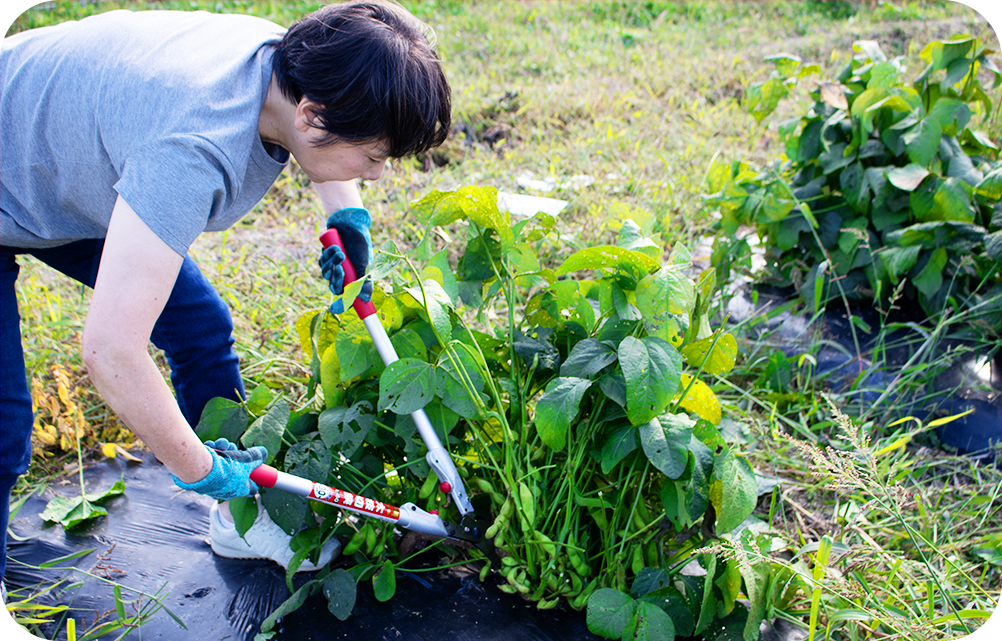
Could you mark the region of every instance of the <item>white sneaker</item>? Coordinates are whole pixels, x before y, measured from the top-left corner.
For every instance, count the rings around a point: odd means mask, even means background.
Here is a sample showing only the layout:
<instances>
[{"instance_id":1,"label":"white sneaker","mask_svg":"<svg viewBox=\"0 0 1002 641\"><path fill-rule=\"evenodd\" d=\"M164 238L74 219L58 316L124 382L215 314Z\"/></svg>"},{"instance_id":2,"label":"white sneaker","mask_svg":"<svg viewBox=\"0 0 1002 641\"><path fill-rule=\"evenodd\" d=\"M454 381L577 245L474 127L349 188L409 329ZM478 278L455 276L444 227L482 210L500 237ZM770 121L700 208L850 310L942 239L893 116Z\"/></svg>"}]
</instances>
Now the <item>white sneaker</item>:
<instances>
[{"instance_id":1,"label":"white sneaker","mask_svg":"<svg viewBox=\"0 0 1002 641\"><path fill-rule=\"evenodd\" d=\"M244 559L271 559L286 568L294 555L289 546L292 537L272 521L265 510L259 506L259 514L251 528L246 532L243 538L239 536L233 523L224 518L219 512L218 503L214 503L210 510L210 544L214 553L222 557ZM341 543L335 538L331 538L322 548L318 564L313 564L307 559L300 566L297 572L315 571L327 565L340 553Z\"/></svg>"},{"instance_id":2,"label":"white sneaker","mask_svg":"<svg viewBox=\"0 0 1002 641\"><path fill-rule=\"evenodd\" d=\"M0 582L0 600L4 606L6 605L7 599L7 593L6 589L5 584L1 579Z\"/></svg>"}]
</instances>

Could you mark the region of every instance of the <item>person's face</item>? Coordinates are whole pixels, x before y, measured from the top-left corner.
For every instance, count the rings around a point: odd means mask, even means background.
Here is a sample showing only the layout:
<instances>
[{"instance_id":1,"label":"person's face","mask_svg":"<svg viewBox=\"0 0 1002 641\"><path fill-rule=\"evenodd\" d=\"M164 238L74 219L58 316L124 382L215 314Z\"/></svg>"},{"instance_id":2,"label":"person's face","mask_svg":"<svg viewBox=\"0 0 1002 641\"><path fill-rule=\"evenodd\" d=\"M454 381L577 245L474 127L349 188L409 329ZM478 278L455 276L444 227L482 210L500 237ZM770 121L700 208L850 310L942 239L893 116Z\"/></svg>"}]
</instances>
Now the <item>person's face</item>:
<instances>
[{"instance_id":1,"label":"person's face","mask_svg":"<svg viewBox=\"0 0 1002 641\"><path fill-rule=\"evenodd\" d=\"M381 175L388 157L384 146L380 141L357 144L341 142L320 146L314 144L323 137L323 132L314 126L312 103L304 99L297 108L296 129L298 133L293 148L289 149L296 161L311 180L316 183L332 181L348 181L359 178L376 181Z\"/></svg>"}]
</instances>

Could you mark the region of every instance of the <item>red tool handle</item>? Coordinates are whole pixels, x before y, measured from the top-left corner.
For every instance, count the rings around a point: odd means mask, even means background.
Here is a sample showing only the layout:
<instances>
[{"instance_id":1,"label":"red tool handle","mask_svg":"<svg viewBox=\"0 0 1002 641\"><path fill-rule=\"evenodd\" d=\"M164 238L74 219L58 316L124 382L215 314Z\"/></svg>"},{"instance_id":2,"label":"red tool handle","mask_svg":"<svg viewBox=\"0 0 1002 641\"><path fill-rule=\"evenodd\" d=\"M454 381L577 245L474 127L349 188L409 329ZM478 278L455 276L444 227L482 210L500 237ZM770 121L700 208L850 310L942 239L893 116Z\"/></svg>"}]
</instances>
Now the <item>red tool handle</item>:
<instances>
[{"instance_id":1,"label":"red tool handle","mask_svg":"<svg viewBox=\"0 0 1002 641\"><path fill-rule=\"evenodd\" d=\"M333 245L340 247L345 254L345 258L341 264L344 271L344 277L343 284L346 285L354 281L358 278L353 265L347 257L347 252L344 252L344 246L337 230L332 228L323 233L319 239L325 249ZM359 297L354 300L353 306L360 318L363 319L376 313L376 309L372 303L363 301Z\"/></svg>"},{"instance_id":2,"label":"red tool handle","mask_svg":"<svg viewBox=\"0 0 1002 641\"><path fill-rule=\"evenodd\" d=\"M278 477L278 471L274 468L265 464L262 464L250 472L249 478L258 485L267 488L272 488L276 484Z\"/></svg>"}]
</instances>

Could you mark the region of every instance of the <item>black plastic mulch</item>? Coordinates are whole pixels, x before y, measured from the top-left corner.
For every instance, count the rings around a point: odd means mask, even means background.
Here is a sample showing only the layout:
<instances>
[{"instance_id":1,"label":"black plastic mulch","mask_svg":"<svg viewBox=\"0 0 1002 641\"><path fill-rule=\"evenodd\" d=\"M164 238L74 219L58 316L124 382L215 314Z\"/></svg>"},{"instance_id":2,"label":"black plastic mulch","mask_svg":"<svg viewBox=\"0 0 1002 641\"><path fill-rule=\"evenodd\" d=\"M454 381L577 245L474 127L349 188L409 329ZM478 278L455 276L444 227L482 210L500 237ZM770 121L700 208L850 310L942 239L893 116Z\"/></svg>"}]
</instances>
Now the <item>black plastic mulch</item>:
<instances>
[{"instance_id":1,"label":"black plastic mulch","mask_svg":"<svg viewBox=\"0 0 1002 641\"><path fill-rule=\"evenodd\" d=\"M7 587L30 586L65 575L70 583L83 580L83 586L43 597L39 602L70 605L77 622L91 625L100 613L109 613L104 621L115 619L114 585L76 572L32 569L22 564L38 566L64 555L93 548L94 552L68 563L151 595L162 589L170 592L161 602L185 624L187 631L161 611L127 638L181 641L249 641L259 632L262 621L289 596L283 568L273 562L226 559L213 554L207 542L210 498L177 489L165 468L148 453L141 464L115 459L90 466L85 473L88 493L106 490L124 475L126 493L105 503L109 515L66 534L61 526L46 526L39 517L52 493L30 497L11 521L11 529L23 542L8 537ZM493 574L480 584L477 565L416 574L398 573L396 595L385 604L374 599L370 582L360 583L354 613L342 623L328 611L326 600L319 594L278 624L275 639L302 641L336 639L373 640L450 640L544 641L567 639L599 639L588 631L584 613L560 607L542 611L520 598L497 590L500 578ZM74 482L54 489L61 494L74 497L80 491ZM118 638L122 629L101 638ZM136 597L123 590L123 600Z\"/></svg>"}]
</instances>

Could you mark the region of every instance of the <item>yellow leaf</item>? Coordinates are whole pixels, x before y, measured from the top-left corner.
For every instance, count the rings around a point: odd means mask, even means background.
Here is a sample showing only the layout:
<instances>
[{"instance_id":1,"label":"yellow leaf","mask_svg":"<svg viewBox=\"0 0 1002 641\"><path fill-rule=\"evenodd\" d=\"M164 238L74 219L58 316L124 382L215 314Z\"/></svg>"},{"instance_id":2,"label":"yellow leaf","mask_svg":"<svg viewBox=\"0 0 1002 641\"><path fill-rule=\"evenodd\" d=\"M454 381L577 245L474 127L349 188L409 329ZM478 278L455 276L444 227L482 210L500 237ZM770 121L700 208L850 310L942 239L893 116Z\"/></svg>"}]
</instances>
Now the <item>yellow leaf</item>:
<instances>
[{"instance_id":1,"label":"yellow leaf","mask_svg":"<svg viewBox=\"0 0 1002 641\"><path fill-rule=\"evenodd\" d=\"M683 341L684 335L678 322L673 318L669 318L665 324L665 328L668 340L676 349L680 347Z\"/></svg>"},{"instance_id":2,"label":"yellow leaf","mask_svg":"<svg viewBox=\"0 0 1002 641\"><path fill-rule=\"evenodd\" d=\"M109 458L115 458L117 453L117 448L116 444L112 443L104 443L101 448L104 455Z\"/></svg>"},{"instance_id":3,"label":"yellow leaf","mask_svg":"<svg viewBox=\"0 0 1002 641\"><path fill-rule=\"evenodd\" d=\"M295 325L300 343L300 345L306 355L307 362L312 359L311 325L314 318L318 312L315 309L304 313L297 318Z\"/></svg>"},{"instance_id":4,"label":"yellow leaf","mask_svg":"<svg viewBox=\"0 0 1002 641\"><path fill-rule=\"evenodd\" d=\"M902 447L911 441L912 435L908 434L898 439L874 453L875 456L880 456L889 452L893 451Z\"/></svg>"},{"instance_id":5,"label":"yellow leaf","mask_svg":"<svg viewBox=\"0 0 1002 641\"><path fill-rule=\"evenodd\" d=\"M972 408L962 413L934 420L929 423L927 427L936 427L940 425L946 424L953 421L961 418L973 412L975 410Z\"/></svg>"},{"instance_id":6,"label":"yellow leaf","mask_svg":"<svg viewBox=\"0 0 1002 641\"><path fill-rule=\"evenodd\" d=\"M385 329L389 332L400 328L403 323L403 313L400 307L394 299L389 297L385 297L379 306L377 313Z\"/></svg>"},{"instance_id":7,"label":"yellow leaf","mask_svg":"<svg viewBox=\"0 0 1002 641\"><path fill-rule=\"evenodd\" d=\"M339 388L341 382L341 369L338 355L333 344L330 344L323 354L321 361L320 376L320 380L326 407L334 407L343 403L344 391Z\"/></svg>"},{"instance_id":8,"label":"yellow leaf","mask_svg":"<svg viewBox=\"0 0 1002 641\"><path fill-rule=\"evenodd\" d=\"M687 373L682 373L679 389L676 399L677 401L692 381L692 385L678 406L689 412L694 412L702 418L716 425L720 423L722 416L719 403L714 393L706 384L699 380L693 381L693 376Z\"/></svg>"},{"instance_id":9,"label":"yellow leaf","mask_svg":"<svg viewBox=\"0 0 1002 641\"><path fill-rule=\"evenodd\" d=\"M56 444L58 437L58 431L51 425L44 424L36 426L34 433L36 437L43 446L52 446Z\"/></svg>"}]
</instances>

